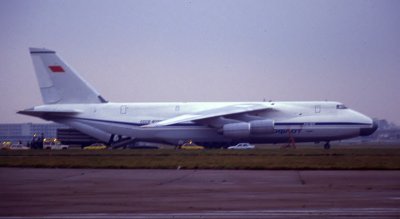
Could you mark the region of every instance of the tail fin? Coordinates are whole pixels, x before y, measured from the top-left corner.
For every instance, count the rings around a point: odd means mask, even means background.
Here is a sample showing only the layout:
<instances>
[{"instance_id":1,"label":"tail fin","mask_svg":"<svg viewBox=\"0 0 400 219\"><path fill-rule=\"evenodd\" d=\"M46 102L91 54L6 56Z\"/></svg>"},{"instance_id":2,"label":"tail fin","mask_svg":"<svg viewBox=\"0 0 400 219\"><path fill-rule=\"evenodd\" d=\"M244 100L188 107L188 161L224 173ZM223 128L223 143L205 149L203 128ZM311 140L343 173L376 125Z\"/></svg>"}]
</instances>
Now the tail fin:
<instances>
[{"instance_id":1,"label":"tail fin","mask_svg":"<svg viewBox=\"0 0 400 219\"><path fill-rule=\"evenodd\" d=\"M103 97L82 78L79 75L79 74L66 64L61 58L57 56L56 52L46 49L30 48L30 52L41 92L44 104L51 104L82 103L103 103L107 102Z\"/></svg>"}]
</instances>

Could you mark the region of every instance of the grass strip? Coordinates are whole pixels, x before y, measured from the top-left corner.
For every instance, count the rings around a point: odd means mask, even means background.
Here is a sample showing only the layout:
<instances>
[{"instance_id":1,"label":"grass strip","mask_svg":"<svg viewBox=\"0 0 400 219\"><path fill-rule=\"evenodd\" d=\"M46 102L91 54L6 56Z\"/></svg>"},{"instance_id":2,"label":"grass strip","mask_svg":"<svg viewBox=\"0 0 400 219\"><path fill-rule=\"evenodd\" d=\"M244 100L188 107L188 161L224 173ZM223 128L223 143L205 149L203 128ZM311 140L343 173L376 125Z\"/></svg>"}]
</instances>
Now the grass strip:
<instances>
[{"instance_id":1,"label":"grass strip","mask_svg":"<svg viewBox=\"0 0 400 219\"><path fill-rule=\"evenodd\" d=\"M73 150L61 151L43 151L39 150L21 151L0 151L0 167L30 167L53 168L121 168L144 169L234 169L257 170L282 170L286 169L309 170L400 170L400 149L390 149L334 149L330 150L312 149L292 149L288 150L276 149L267 149L243 151L221 150L188 151L174 150L114 150L92 151Z\"/></svg>"}]
</instances>

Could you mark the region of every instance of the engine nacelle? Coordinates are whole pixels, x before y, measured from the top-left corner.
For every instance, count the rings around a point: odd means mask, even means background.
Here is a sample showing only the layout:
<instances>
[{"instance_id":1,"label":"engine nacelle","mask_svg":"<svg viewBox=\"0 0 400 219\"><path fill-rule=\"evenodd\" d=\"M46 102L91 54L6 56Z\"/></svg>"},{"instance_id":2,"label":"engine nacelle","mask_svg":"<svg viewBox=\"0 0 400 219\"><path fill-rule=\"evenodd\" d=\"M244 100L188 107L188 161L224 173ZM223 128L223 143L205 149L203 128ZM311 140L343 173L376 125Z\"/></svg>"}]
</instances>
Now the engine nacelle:
<instances>
[{"instance_id":1,"label":"engine nacelle","mask_svg":"<svg viewBox=\"0 0 400 219\"><path fill-rule=\"evenodd\" d=\"M270 134L274 132L274 121L272 120L258 120L250 122L250 128L251 134Z\"/></svg>"},{"instance_id":2,"label":"engine nacelle","mask_svg":"<svg viewBox=\"0 0 400 219\"><path fill-rule=\"evenodd\" d=\"M270 134L274 132L274 121L272 120L255 120L257 121L247 122L231 123L223 126L223 134L228 137L239 138L245 138L250 136L250 134Z\"/></svg>"},{"instance_id":3,"label":"engine nacelle","mask_svg":"<svg viewBox=\"0 0 400 219\"><path fill-rule=\"evenodd\" d=\"M244 122L241 122L237 123L233 123L227 124L223 126L223 134L228 137L239 138L244 138L249 136L250 134L250 123Z\"/></svg>"}]
</instances>

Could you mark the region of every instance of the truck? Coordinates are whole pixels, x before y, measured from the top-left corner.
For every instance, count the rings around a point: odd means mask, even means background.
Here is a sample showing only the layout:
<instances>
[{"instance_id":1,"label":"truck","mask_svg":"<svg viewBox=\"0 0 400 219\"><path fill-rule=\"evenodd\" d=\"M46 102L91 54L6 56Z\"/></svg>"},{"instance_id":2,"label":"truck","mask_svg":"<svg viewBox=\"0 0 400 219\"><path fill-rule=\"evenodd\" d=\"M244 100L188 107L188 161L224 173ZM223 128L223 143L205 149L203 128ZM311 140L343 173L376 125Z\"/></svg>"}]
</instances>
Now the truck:
<instances>
[{"instance_id":1,"label":"truck","mask_svg":"<svg viewBox=\"0 0 400 219\"><path fill-rule=\"evenodd\" d=\"M43 149L52 150L65 150L69 148L69 147L70 146L61 144L61 142L56 138L44 138L43 141Z\"/></svg>"}]
</instances>

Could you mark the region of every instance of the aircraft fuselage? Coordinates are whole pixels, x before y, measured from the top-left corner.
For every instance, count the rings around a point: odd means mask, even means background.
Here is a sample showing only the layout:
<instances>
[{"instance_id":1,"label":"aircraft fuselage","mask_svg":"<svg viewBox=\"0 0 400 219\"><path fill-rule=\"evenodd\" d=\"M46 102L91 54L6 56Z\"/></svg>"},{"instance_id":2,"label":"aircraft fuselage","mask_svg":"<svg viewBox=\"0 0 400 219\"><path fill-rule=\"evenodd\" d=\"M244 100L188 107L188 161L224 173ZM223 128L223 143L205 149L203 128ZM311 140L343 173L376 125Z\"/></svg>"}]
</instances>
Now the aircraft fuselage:
<instances>
[{"instance_id":1,"label":"aircraft fuselage","mask_svg":"<svg viewBox=\"0 0 400 219\"><path fill-rule=\"evenodd\" d=\"M86 133L93 135L105 142L109 141L112 135L129 137L138 141L151 141L164 142L172 144L178 144L188 140L192 140L199 144L242 142L259 143L277 143L288 142L292 137L297 142L310 142L329 141L350 138L362 135L361 130L373 129L373 123L371 119L364 115L348 108L337 102L316 101L312 102L261 102L257 104L263 104L271 110L250 114L262 119L272 119L274 123L273 132L249 134L249 136L234 138L225 136L218 128L191 122L187 122L161 127L142 127L150 124L159 122L166 119L199 111L203 111L216 108L233 106L239 104L249 104L236 102L214 103L210 102L202 103L115 103L81 104L60 104L44 105L35 107L25 114L33 115L37 112L53 112L51 113L42 113L40 117L71 126ZM70 114L61 112L69 111L73 108L76 113ZM227 116L228 119L238 119L234 116Z\"/></svg>"}]
</instances>

